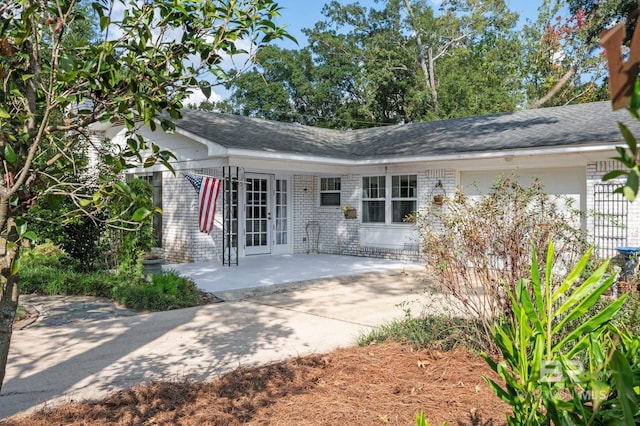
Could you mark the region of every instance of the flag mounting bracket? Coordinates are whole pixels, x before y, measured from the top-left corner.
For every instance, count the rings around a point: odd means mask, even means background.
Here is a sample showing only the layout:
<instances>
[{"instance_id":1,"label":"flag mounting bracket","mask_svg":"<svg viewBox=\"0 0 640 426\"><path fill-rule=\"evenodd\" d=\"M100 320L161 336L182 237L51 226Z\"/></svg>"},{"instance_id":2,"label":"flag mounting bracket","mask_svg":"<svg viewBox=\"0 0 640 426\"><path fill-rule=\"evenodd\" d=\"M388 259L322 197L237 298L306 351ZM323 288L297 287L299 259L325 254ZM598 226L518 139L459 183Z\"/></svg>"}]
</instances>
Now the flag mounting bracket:
<instances>
[{"instance_id":1,"label":"flag mounting bracket","mask_svg":"<svg viewBox=\"0 0 640 426\"><path fill-rule=\"evenodd\" d=\"M222 260L223 266L238 266L239 262L239 237L238 233L239 225L239 208L238 204L239 200L239 184L247 183L239 180L239 167L225 166L223 169L223 180L224 184L223 197L223 218L222 222L223 226L222 239L223 239L222 250Z\"/></svg>"}]
</instances>

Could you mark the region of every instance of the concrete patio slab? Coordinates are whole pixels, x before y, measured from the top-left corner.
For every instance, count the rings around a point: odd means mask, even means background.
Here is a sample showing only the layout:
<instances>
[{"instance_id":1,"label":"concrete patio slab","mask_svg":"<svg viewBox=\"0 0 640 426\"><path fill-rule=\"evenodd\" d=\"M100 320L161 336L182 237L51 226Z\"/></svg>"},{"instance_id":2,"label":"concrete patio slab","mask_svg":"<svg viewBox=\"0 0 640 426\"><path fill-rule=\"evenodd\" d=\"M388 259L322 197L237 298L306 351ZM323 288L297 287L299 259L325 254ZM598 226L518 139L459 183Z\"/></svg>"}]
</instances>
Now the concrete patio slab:
<instances>
[{"instance_id":1,"label":"concrete patio slab","mask_svg":"<svg viewBox=\"0 0 640 426\"><path fill-rule=\"evenodd\" d=\"M202 262L183 264L164 265L163 270L173 270L192 279L200 289L227 301L238 300L281 291L285 289L299 288L315 280L348 276L372 272L419 270L425 268L421 264L403 261L361 257L320 254L255 256L240 258L238 266L223 266L220 261Z\"/></svg>"}]
</instances>

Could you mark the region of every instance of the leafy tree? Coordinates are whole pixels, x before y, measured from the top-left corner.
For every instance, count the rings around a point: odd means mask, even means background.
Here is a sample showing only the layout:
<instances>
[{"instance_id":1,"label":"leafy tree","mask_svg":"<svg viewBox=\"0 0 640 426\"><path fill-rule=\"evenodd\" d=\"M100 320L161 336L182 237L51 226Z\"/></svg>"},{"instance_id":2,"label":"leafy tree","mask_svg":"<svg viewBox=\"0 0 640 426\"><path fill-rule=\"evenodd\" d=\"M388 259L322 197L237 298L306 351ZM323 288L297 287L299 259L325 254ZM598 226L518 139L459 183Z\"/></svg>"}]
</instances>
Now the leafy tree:
<instances>
[{"instance_id":1,"label":"leafy tree","mask_svg":"<svg viewBox=\"0 0 640 426\"><path fill-rule=\"evenodd\" d=\"M587 24L585 38L586 42L595 46L599 41L600 35L603 30L610 27L614 24L622 22L626 22L626 30L627 37L624 44L628 44L635 28L636 24L634 19L627 19L632 17L638 6L637 0L610 0L606 1L594 0L567 0L568 7L572 15L577 16L582 15Z\"/></svg>"},{"instance_id":2,"label":"leafy tree","mask_svg":"<svg viewBox=\"0 0 640 426\"><path fill-rule=\"evenodd\" d=\"M526 83L526 93L529 106L534 107L560 105L571 103L603 100L607 98L606 86L602 84L606 69L598 42L601 31L606 27L621 20L625 14L618 11L628 8L628 0L619 0L604 2L596 2L589 0L571 0L565 1L545 0L540 7L537 20L524 26L524 66L523 70ZM561 16L561 6L567 6L570 12L569 16Z\"/></svg>"},{"instance_id":3,"label":"leafy tree","mask_svg":"<svg viewBox=\"0 0 640 426\"><path fill-rule=\"evenodd\" d=\"M91 126L97 123L125 123L127 146L113 149L102 158L115 175L134 160L150 166L159 162L170 167L171 154L147 143L136 131L143 123L155 130L157 122L164 129L174 128L170 120L179 118L183 101L195 85L206 94L210 93L212 83L225 82L227 75L222 66L223 56L244 53L236 42L248 38L257 49L275 38L289 36L272 22L280 7L272 0L205 1L175 2L161 0L127 1L121 15L113 14L115 0L87 0L99 23L99 36L91 43L75 43L72 39L78 35L78 25L87 21L86 7L74 0L9 0L0 7L0 80L0 159L3 163L0 183L0 280L2 287L0 298L0 384L4 378L13 321L18 303L20 252L23 241L36 237L27 227L24 218L36 195L68 194L81 212L95 215L107 207L111 200L128 197L131 193L126 184L101 177L99 191L86 196L77 180L69 178L74 174L74 150L88 139ZM123 223L130 225L154 212L142 209L137 211Z\"/></svg>"},{"instance_id":4,"label":"leafy tree","mask_svg":"<svg viewBox=\"0 0 640 426\"><path fill-rule=\"evenodd\" d=\"M235 88L228 101L233 105L238 105L238 113L248 116L259 116L266 119L287 122L295 122L312 125L317 123L306 114L315 114L316 94L313 86L316 79L314 75L315 69L308 49L296 50L286 50L271 45L261 50L256 57L260 67L254 67L251 72L244 73L228 84L228 88Z\"/></svg>"},{"instance_id":5,"label":"leafy tree","mask_svg":"<svg viewBox=\"0 0 640 426\"><path fill-rule=\"evenodd\" d=\"M461 1L445 2L437 14L426 1L389 0L381 3L381 8L367 8L357 3L343 4L333 1L324 6L323 13L326 18L305 31L309 41L308 47L295 51L273 48L263 51L258 57L257 65L250 72L231 82L228 87L233 93L229 101L236 113L324 127L349 129L513 110L520 101L519 64L519 41L513 30L518 16L509 12L503 0Z\"/></svg>"}]
</instances>

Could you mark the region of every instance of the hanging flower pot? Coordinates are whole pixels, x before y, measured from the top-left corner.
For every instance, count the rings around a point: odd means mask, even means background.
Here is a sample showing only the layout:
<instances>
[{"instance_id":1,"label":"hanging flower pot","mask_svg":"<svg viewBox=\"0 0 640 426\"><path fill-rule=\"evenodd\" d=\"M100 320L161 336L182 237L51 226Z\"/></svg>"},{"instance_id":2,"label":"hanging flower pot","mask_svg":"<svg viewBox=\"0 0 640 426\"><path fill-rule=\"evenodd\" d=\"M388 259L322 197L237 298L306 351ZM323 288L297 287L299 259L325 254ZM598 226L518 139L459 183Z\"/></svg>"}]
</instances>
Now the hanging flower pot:
<instances>
[{"instance_id":1,"label":"hanging flower pot","mask_svg":"<svg viewBox=\"0 0 640 426\"><path fill-rule=\"evenodd\" d=\"M351 208L344 210L344 215L345 219L356 219L357 217L357 212L355 208Z\"/></svg>"},{"instance_id":2,"label":"hanging flower pot","mask_svg":"<svg viewBox=\"0 0 640 426\"><path fill-rule=\"evenodd\" d=\"M433 196L433 201L431 202L435 205L442 205L444 200L444 196L440 194L438 194Z\"/></svg>"}]
</instances>

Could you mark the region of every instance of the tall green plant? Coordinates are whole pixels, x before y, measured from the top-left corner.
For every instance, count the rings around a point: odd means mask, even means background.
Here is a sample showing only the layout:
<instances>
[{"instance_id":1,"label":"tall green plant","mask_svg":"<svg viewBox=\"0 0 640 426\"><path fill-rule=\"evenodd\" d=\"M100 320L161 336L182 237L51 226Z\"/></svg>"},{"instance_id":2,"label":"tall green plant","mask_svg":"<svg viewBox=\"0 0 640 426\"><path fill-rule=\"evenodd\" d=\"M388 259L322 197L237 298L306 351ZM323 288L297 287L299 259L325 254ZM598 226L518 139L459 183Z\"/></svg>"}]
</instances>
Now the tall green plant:
<instances>
[{"instance_id":1,"label":"tall green plant","mask_svg":"<svg viewBox=\"0 0 640 426\"><path fill-rule=\"evenodd\" d=\"M512 412L507 420L510 425L636 424L639 419L637 393L634 387L640 385L640 372L638 356L640 340L610 322L626 301L626 293L598 311L592 309L604 292L612 286L614 277L606 277L607 262L603 264L585 279L581 279L590 260L591 248L559 284L553 281L554 245L549 241L544 276L541 276L536 251L532 249L531 277L518 282L514 293L508 292L513 306L507 316L493 327L494 340L504 359L498 363L485 353L484 358L503 381L504 386L487 377L488 384L500 398L511 405ZM566 326L572 322L581 324L571 330Z\"/></svg>"},{"instance_id":2,"label":"tall green plant","mask_svg":"<svg viewBox=\"0 0 640 426\"><path fill-rule=\"evenodd\" d=\"M111 217L119 217L129 215L138 216L139 221L135 229L111 229L111 241L112 249L118 262L118 269L122 272L137 272L139 262L144 254L157 245L153 233L153 217L152 213L156 210L153 206L153 190L150 184L142 179L134 179L128 182L120 182L117 188L126 193L127 197L112 197L111 201L108 206L108 212Z\"/></svg>"}]
</instances>

